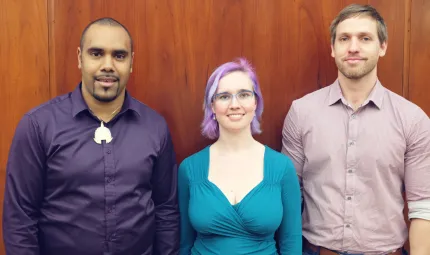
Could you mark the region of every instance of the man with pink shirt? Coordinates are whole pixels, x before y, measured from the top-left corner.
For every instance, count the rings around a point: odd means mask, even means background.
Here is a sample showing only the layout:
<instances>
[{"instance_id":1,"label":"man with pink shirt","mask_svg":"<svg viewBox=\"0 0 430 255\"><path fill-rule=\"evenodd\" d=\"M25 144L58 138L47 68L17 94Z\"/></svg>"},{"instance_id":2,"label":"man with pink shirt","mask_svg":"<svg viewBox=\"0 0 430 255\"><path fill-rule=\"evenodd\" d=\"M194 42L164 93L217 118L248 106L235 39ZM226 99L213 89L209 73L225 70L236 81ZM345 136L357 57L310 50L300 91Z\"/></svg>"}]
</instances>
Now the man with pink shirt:
<instances>
[{"instance_id":1,"label":"man with pink shirt","mask_svg":"<svg viewBox=\"0 0 430 255\"><path fill-rule=\"evenodd\" d=\"M303 215L304 254L309 255L354 254L376 255L389 254L396 255L407 254L402 248L409 234L403 215L404 202L401 191L405 191L409 210L408 216L411 221L409 236L412 255L430 255L430 119L418 106L383 87L377 76L377 64L379 57L384 57L387 47L387 30L384 20L372 6L354 4L343 9L331 24L331 54L338 68L338 78L333 84L294 101L285 119L283 130L283 152L293 160L302 188L304 210Z\"/></svg>"}]
</instances>

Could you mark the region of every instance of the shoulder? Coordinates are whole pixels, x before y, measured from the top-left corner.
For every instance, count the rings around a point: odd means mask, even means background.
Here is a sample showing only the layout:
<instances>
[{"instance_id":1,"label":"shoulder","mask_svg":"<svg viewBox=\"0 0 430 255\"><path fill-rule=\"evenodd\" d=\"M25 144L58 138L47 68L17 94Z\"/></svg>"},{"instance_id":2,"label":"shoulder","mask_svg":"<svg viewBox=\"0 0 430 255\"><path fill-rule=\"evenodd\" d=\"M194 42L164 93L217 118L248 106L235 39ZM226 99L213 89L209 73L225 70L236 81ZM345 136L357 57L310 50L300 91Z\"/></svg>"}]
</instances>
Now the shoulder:
<instances>
[{"instance_id":1,"label":"shoulder","mask_svg":"<svg viewBox=\"0 0 430 255\"><path fill-rule=\"evenodd\" d=\"M33 119L40 119L41 117L52 116L56 111L60 111L64 109L71 111L71 91L70 93L64 94L53 98L29 110L26 114L27 115L31 117Z\"/></svg>"},{"instance_id":2,"label":"shoulder","mask_svg":"<svg viewBox=\"0 0 430 255\"><path fill-rule=\"evenodd\" d=\"M385 88L385 95L383 104L383 108L388 108L390 113L392 117L400 121L407 136L411 133L418 129L416 127L422 124L426 125L430 125L430 120L426 113L419 106L414 103L395 93Z\"/></svg>"},{"instance_id":3,"label":"shoulder","mask_svg":"<svg viewBox=\"0 0 430 255\"><path fill-rule=\"evenodd\" d=\"M156 128L163 127L167 127L167 123L163 115L159 113L159 112L152 108L135 98L131 96L130 95L130 100L132 104L133 108L132 109L138 113L141 118L144 118L142 119L151 123L151 125L158 127Z\"/></svg>"},{"instance_id":4,"label":"shoulder","mask_svg":"<svg viewBox=\"0 0 430 255\"><path fill-rule=\"evenodd\" d=\"M286 175L293 173L294 174L296 173L294 165L291 159L287 156L286 155L274 150L267 146L266 145L265 158L265 164L274 176L276 176L280 178L282 178Z\"/></svg>"},{"instance_id":5,"label":"shoulder","mask_svg":"<svg viewBox=\"0 0 430 255\"><path fill-rule=\"evenodd\" d=\"M385 87L386 97L388 100L388 104L392 107L402 112L406 115L410 115L410 113L421 114L425 114L419 106L403 97L390 90L386 88Z\"/></svg>"},{"instance_id":6,"label":"shoulder","mask_svg":"<svg viewBox=\"0 0 430 255\"><path fill-rule=\"evenodd\" d=\"M284 127L290 123L288 122L293 122L292 124L297 127L301 127L301 126L306 124L308 119L310 119L315 113L319 112L326 107L329 103L330 90L332 89L333 85L319 89L300 98L293 100L292 104L284 121Z\"/></svg>"},{"instance_id":7,"label":"shoulder","mask_svg":"<svg viewBox=\"0 0 430 255\"><path fill-rule=\"evenodd\" d=\"M200 169L205 169L203 168L208 166L204 164L207 164L209 155L209 146L208 146L203 149L187 157L180 163L179 168L179 174L186 175L188 176L191 171L195 172L196 171Z\"/></svg>"},{"instance_id":8,"label":"shoulder","mask_svg":"<svg viewBox=\"0 0 430 255\"><path fill-rule=\"evenodd\" d=\"M298 111L304 111L313 109L322 105L327 102L331 90L333 85L332 85L319 89L293 101L292 107L294 105L294 109Z\"/></svg>"}]
</instances>

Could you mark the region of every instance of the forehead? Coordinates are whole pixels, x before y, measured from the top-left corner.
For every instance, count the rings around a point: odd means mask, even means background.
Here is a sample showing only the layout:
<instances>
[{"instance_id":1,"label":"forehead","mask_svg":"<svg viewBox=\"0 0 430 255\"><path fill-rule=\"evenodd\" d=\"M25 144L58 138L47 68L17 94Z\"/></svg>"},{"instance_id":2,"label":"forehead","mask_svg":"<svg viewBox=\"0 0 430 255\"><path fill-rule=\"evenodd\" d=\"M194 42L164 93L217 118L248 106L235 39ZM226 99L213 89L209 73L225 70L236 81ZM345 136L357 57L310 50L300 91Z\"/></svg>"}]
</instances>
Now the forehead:
<instances>
[{"instance_id":1,"label":"forehead","mask_svg":"<svg viewBox=\"0 0 430 255\"><path fill-rule=\"evenodd\" d=\"M368 16L356 16L358 17L353 17L346 19L338 24L336 31L336 35L343 34L355 34L364 33L377 34L377 25L376 20Z\"/></svg>"},{"instance_id":2,"label":"forehead","mask_svg":"<svg viewBox=\"0 0 430 255\"><path fill-rule=\"evenodd\" d=\"M240 71L236 71L231 73L230 73L220 79L218 87L218 92L234 92L245 89L248 90L253 90L253 83L249 76L244 72Z\"/></svg>"},{"instance_id":3,"label":"forehead","mask_svg":"<svg viewBox=\"0 0 430 255\"><path fill-rule=\"evenodd\" d=\"M130 38L128 34L125 29L120 26L100 25L94 24L86 31L84 39L83 46L85 49L94 47L103 49L107 50L118 49L123 49L130 50L131 44Z\"/></svg>"}]
</instances>

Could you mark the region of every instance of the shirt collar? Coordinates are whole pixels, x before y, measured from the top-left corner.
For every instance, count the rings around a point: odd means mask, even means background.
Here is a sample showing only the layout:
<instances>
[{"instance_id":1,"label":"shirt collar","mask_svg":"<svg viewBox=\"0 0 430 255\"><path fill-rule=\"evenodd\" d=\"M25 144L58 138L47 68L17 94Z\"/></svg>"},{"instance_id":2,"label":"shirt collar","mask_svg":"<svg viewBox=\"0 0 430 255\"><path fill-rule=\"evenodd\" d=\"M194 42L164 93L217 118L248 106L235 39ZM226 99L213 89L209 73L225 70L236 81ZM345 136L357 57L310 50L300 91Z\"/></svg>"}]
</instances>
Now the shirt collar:
<instances>
[{"instance_id":1,"label":"shirt collar","mask_svg":"<svg viewBox=\"0 0 430 255\"><path fill-rule=\"evenodd\" d=\"M73 117L84 111L89 111L89 108L84 99L82 93L81 89L82 85L80 82L76 87L71 93L72 107L72 113ZM139 107L136 99L135 99L129 95L127 91L125 91L125 97L121 112L125 112L129 110L131 110L135 112L140 116Z\"/></svg>"},{"instance_id":2,"label":"shirt collar","mask_svg":"<svg viewBox=\"0 0 430 255\"><path fill-rule=\"evenodd\" d=\"M382 85L379 80L377 80L375 85L368 97L363 103L364 106L370 102L371 102L379 108L377 109L381 109L385 92L385 88ZM330 106L336 103L340 100L345 104L346 104L346 100L344 99L340 85L338 80L336 80L330 87L328 102Z\"/></svg>"}]
</instances>

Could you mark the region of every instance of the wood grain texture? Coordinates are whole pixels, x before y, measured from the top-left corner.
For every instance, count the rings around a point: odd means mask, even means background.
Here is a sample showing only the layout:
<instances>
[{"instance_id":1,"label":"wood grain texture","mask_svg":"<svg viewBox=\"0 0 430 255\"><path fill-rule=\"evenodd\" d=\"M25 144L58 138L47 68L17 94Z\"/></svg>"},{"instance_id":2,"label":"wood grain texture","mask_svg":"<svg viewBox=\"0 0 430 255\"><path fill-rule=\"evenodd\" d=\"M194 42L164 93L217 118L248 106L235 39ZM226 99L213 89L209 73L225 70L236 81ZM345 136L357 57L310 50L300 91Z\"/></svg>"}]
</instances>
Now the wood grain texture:
<instances>
[{"instance_id":1,"label":"wood grain texture","mask_svg":"<svg viewBox=\"0 0 430 255\"><path fill-rule=\"evenodd\" d=\"M201 137L199 126L203 116L202 109L204 89L209 74L219 65L240 56L248 58L254 65L259 77L265 102L265 110L263 116L263 133L256 138L262 142L276 149L280 149L282 124L292 100L333 82L337 75L337 70L330 54L329 24L338 12L350 2L334 0L319 1L301 0L292 1L236 0L205 0L199 1L185 0L181 1L167 0L126 1L100 0L89 1L83 0L50 0L50 8L53 12L50 18L51 43L51 96L68 92L80 81L80 74L77 68L76 52L81 32L90 21L105 16L111 16L128 27L135 41L135 59L133 73L128 88L135 97L157 110L166 117L172 132L179 161L211 142ZM402 0L394 0L389 2L379 1L365 1L376 5L386 17L392 42L387 56L382 60L379 69L380 77L385 86L400 94L402 90L404 16Z\"/></svg>"},{"instance_id":2,"label":"wood grain texture","mask_svg":"<svg viewBox=\"0 0 430 255\"><path fill-rule=\"evenodd\" d=\"M332 20L342 8L351 3L373 4L384 17L388 26L389 41L387 55L379 61L378 74L384 86L416 103L430 115L430 91L425 75L430 67L430 0L323 0L180 0L36 0L30 1L0 0L0 69L3 74L0 78L1 87L0 108L5 109L3 118L5 122L0 137L0 198L3 198L5 168L9 147L17 123L24 113L33 107L55 96L69 92L77 85L81 78L77 63L76 52L82 30L91 21L101 17L111 16L129 28L135 43L135 58L133 72L128 87L133 96L156 110L166 117L173 136L178 162L212 142L200 136L200 123L203 117L202 104L207 78L218 65L241 56L248 58L255 67L260 81L265 102L263 118L263 132L257 139L275 149L280 149L282 123L292 101L308 93L332 83L337 75L337 69L330 55L329 25ZM0 255L4 254L0 244Z\"/></svg>"},{"instance_id":3,"label":"wood grain texture","mask_svg":"<svg viewBox=\"0 0 430 255\"><path fill-rule=\"evenodd\" d=\"M17 124L25 112L45 101L49 99L48 31L47 16L47 0L18 1L4 0L0 0L0 71L1 69L0 82L1 89L0 98L0 109L2 109L2 128L0 134L0 201L3 201L4 193L5 175L5 171L8 153L15 130ZM4 254L3 238L0 234L0 254ZM0 219L2 210L3 202L0 202Z\"/></svg>"},{"instance_id":4,"label":"wood grain texture","mask_svg":"<svg viewBox=\"0 0 430 255\"><path fill-rule=\"evenodd\" d=\"M411 18L410 61L409 84L409 99L418 105L430 116L430 84L427 76L430 70L430 1L426 0L413 0L411 8Z\"/></svg>"}]
</instances>

